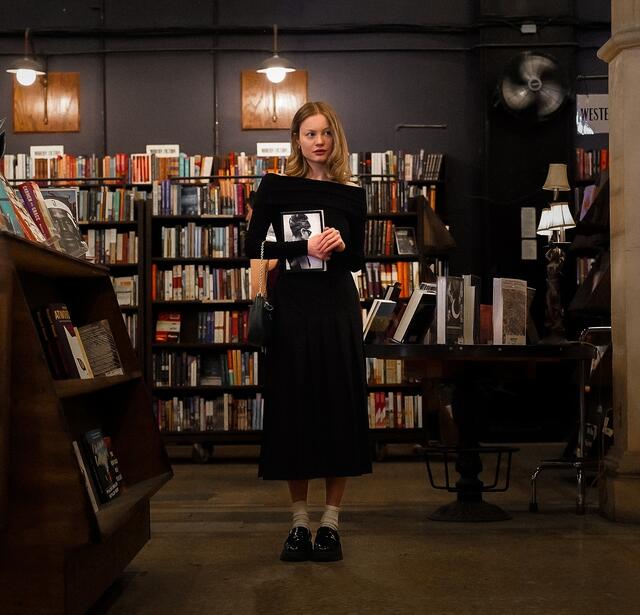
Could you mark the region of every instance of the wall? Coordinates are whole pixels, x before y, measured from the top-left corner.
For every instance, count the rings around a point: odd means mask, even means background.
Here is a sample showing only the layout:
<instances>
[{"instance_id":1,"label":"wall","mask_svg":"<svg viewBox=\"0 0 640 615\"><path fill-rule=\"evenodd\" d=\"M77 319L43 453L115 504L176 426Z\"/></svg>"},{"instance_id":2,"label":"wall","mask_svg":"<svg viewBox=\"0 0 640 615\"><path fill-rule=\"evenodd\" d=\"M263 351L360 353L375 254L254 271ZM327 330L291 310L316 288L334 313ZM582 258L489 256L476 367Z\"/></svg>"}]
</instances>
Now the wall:
<instances>
[{"instance_id":1,"label":"wall","mask_svg":"<svg viewBox=\"0 0 640 615\"><path fill-rule=\"evenodd\" d=\"M4 3L0 10L0 117L8 116L7 152L27 151L30 144L63 143L68 151L77 153L132 152L143 150L146 143L177 142L186 153L239 151L254 152L256 141L288 139L286 131L242 131L240 125L240 70L251 68L270 55L272 23L280 25L280 52L309 73L309 98L329 100L343 117L352 151L396 149L441 151L446 154L446 210L459 247L451 262L453 273L499 271L504 275L529 275L518 260L490 248L511 229L493 225L490 213L495 210L486 180L486 115L492 104L487 94L499 65L493 63L480 77L482 28L475 23L477 3L469 0L393 1L300 3L289 0L267 3L252 0L241 3L188 0L178 3L166 0L88 3L78 0L56 3L31 2ZM48 53L49 70L81 72L81 129L80 133L17 135L11 131L11 78L4 70L22 49L22 30L28 26L33 28L36 51ZM553 17L565 3L528 0L504 2L483 2L484 15L502 14L502 31L489 24L493 40L521 44L523 39L513 24L528 15ZM576 50L577 72L595 70L595 46L607 39L608 3L591 0L577 2L577 18L606 22L599 30L578 30L574 40L588 48ZM507 158L491 171L504 178L502 189L511 196L528 193L522 169ZM447 130L395 130L398 123L446 123ZM532 134L515 130L510 133L522 152Z\"/></svg>"}]
</instances>

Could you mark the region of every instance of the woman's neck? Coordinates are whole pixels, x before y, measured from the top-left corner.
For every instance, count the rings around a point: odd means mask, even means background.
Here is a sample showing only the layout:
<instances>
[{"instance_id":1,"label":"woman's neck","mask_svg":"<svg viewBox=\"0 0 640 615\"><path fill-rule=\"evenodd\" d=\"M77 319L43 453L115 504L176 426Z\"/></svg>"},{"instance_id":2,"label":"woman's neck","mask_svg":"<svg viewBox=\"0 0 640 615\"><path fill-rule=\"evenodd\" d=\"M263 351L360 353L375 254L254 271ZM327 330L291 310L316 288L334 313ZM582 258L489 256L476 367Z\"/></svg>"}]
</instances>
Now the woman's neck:
<instances>
[{"instance_id":1,"label":"woman's neck","mask_svg":"<svg viewBox=\"0 0 640 615\"><path fill-rule=\"evenodd\" d=\"M329 181L329 178L326 171L326 166L323 164L316 164L308 162L310 169L305 177L309 179Z\"/></svg>"}]
</instances>

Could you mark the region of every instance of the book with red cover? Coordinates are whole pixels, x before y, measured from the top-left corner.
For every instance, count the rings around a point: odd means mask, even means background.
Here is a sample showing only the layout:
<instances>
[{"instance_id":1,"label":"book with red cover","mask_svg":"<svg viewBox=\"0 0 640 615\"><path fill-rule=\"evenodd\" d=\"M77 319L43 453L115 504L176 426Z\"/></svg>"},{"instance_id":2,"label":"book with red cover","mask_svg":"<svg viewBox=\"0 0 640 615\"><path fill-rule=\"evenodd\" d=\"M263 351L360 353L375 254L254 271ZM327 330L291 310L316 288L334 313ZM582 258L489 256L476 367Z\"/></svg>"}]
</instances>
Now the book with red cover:
<instances>
[{"instance_id":1,"label":"book with red cover","mask_svg":"<svg viewBox=\"0 0 640 615\"><path fill-rule=\"evenodd\" d=\"M157 319L155 333L155 342L160 343L164 343L171 342L175 343L180 341L181 317L181 313L177 312L160 312Z\"/></svg>"}]
</instances>

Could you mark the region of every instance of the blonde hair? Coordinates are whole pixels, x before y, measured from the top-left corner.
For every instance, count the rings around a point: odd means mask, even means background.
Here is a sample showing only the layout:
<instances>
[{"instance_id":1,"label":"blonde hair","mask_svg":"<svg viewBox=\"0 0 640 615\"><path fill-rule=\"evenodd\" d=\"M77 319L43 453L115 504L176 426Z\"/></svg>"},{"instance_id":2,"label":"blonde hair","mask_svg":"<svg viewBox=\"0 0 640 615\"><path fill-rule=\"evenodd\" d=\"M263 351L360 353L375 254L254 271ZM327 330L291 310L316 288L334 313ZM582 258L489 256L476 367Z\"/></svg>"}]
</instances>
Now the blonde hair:
<instances>
[{"instance_id":1,"label":"blonde hair","mask_svg":"<svg viewBox=\"0 0 640 615\"><path fill-rule=\"evenodd\" d=\"M298 109L292 121L290 132L291 146L291 153L287 160L285 172L288 176L305 177L310 173L310 167L303 155L298 143L301 122L314 115L320 114L324 116L329 124L333 137L333 149L326 163L326 173L330 180L342 183L348 183L350 179L349 153L345 135L342 125L336 113L331 106L324 102L319 101L315 102L308 102Z\"/></svg>"}]
</instances>

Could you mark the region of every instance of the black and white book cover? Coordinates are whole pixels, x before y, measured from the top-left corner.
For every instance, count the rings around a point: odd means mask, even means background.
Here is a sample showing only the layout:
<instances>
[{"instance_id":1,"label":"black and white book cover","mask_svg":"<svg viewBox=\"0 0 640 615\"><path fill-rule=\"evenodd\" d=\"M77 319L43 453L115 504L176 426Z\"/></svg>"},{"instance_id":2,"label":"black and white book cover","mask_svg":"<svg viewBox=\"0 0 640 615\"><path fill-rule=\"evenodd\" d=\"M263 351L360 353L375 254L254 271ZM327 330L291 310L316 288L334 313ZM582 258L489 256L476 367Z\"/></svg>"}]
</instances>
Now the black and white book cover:
<instances>
[{"instance_id":1,"label":"black and white book cover","mask_svg":"<svg viewBox=\"0 0 640 615\"><path fill-rule=\"evenodd\" d=\"M411 227L396 227L394 231L395 233L396 246L398 255L418 255L415 233L415 229Z\"/></svg>"},{"instance_id":2,"label":"black and white book cover","mask_svg":"<svg viewBox=\"0 0 640 615\"><path fill-rule=\"evenodd\" d=\"M83 256L88 250L88 246L82 239L81 233L77 223L78 217L78 188L42 188L41 192L56 232L59 236L62 249L67 254L78 257Z\"/></svg>"},{"instance_id":3,"label":"black and white book cover","mask_svg":"<svg viewBox=\"0 0 640 615\"><path fill-rule=\"evenodd\" d=\"M310 211L296 211L286 212L282 214L282 221L284 242L306 240L313 236L320 234L324 229L324 215L322 210L314 210ZM292 258L286 259L286 270L291 271L303 271L307 270L320 271L326 271L326 262L320 259L307 255L301 255Z\"/></svg>"}]
</instances>

